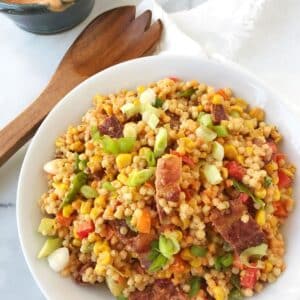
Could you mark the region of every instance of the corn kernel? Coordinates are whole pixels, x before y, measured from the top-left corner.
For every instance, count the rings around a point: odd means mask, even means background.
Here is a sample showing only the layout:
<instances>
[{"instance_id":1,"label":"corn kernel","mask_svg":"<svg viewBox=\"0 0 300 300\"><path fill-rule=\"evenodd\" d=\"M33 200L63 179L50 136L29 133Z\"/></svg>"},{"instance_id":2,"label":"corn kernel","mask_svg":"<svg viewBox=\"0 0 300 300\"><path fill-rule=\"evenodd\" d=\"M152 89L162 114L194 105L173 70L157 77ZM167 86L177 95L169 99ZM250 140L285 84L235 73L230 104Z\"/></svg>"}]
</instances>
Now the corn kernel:
<instances>
[{"instance_id":1,"label":"corn kernel","mask_svg":"<svg viewBox=\"0 0 300 300\"><path fill-rule=\"evenodd\" d=\"M96 105L103 104L101 103L105 100L104 96L100 95L95 95L93 99L93 101Z\"/></svg>"},{"instance_id":2,"label":"corn kernel","mask_svg":"<svg viewBox=\"0 0 300 300\"><path fill-rule=\"evenodd\" d=\"M246 154L249 156L251 156L253 152L253 147L246 147Z\"/></svg>"},{"instance_id":3,"label":"corn kernel","mask_svg":"<svg viewBox=\"0 0 300 300\"><path fill-rule=\"evenodd\" d=\"M238 155L236 158L237 162L238 162L243 165L244 163L244 157L242 155Z\"/></svg>"},{"instance_id":4,"label":"corn kernel","mask_svg":"<svg viewBox=\"0 0 300 300\"><path fill-rule=\"evenodd\" d=\"M172 231L172 235L173 233L175 237L178 242L182 241L183 236L181 231L177 230L173 230L175 231Z\"/></svg>"},{"instance_id":5,"label":"corn kernel","mask_svg":"<svg viewBox=\"0 0 300 300\"><path fill-rule=\"evenodd\" d=\"M190 265L195 268L197 268L201 266L202 264L202 263L201 259L197 258L196 260L194 257L194 259L190 261Z\"/></svg>"},{"instance_id":6,"label":"corn kernel","mask_svg":"<svg viewBox=\"0 0 300 300\"><path fill-rule=\"evenodd\" d=\"M216 286L212 288L213 292L213 293L215 300L225 300L225 292L223 288L219 286Z\"/></svg>"},{"instance_id":7,"label":"corn kernel","mask_svg":"<svg viewBox=\"0 0 300 300\"><path fill-rule=\"evenodd\" d=\"M126 175L121 173L117 176L118 182L119 180L122 184L127 185L127 181L128 179Z\"/></svg>"},{"instance_id":8,"label":"corn kernel","mask_svg":"<svg viewBox=\"0 0 300 300\"><path fill-rule=\"evenodd\" d=\"M105 266L102 265L97 263L95 267L95 273L99 276L104 276L106 271L106 270Z\"/></svg>"},{"instance_id":9,"label":"corn kernel","mask_svg":"<svg viewBox=\"0 0 300 300\"><path fill-rule=\"evenodd\" d=\"M288 169L282 169L282 170L287 176L292 177L293 177L293 173Z\"/></svg>"},{"instance_id":10,"label":"corn kernel","mask_svg":"<svg viewBox=\"0 0 300 300\"><path fill-rule=\"evenodd\" d=\"M249 111L249 115L253 118L255 118L259 121L263 121L265 117L265 113L262 109L258 108L254 108Z\"/></svg>"},{"instance_id":11,"label":"corn kernel","mask_svg":"<svg viewBox=\"0 0 300 300\"><path fill-rule=\"evenodd\" d=\"M80 247L81 245L81 240L76 238L77 239L73 239L72 244L72 245L76 247Z\"/></svg>"},{"instance_id":12,"label":"corn kernel","mask_svg":"<svg viewBox=\"0 0 300 300\"><path fill-rule=\"evenodd\" d=\"M222 178L223 177L225 179L229 178L228 177L228 169L224 167L221 169Z\"/></svg>"},{"instance_id":13,"label":"corn kernel","mask_svg":"<svg viewBox=\"0 0 300 300\"><path fill-rule=\"evenodd\" d=\"M77 141L75 142L70 145L70 149L71 151L80 152L84 151L84 145L81 141Z\"/></svg>"},{"instance_id":14,"label":"corn kernel","mask_svg":"<svg viewBox=\"0 0 300 300\"><path fill-rule=\"evenodd\" d=\"M121 169L126 167L130 165L131 164L132 156L131 154L127 153L125 154L121 154L117 155L116 160L116 162L118 169Z\"/></svg>"},{"instance_id":15,"label":"corn kernel","mask_svg":"<svg viewBox=\"0 0 300 300\"><path fill-rule=\"evenodd\" d=\"M101 214L102 211L103 213L103 209L100 207L96 207L92 208L90 212L90 216L93 221L95 221L100 214Z\"/></svg>"},{"instance_id":16,"label":"corn kernel","mask_svg":"<svg viewBox=\"0 0 300 300\"><path fill-rule=\"evenodd\" d=\"M133 104L136 105L140 105L140 101L137 97L135 100L134 98Z\"/></svg>"},{"instance_id":17,"label":"corn kernel","mask_svg":"<svg viewBox=\"0 0 300 300\"><path fill-rule=\"evenodd\" d=\"M243 108L241 106L237 105L234 105L230 107L230 111L236 111L240 113L244 112L243 111Z\"/></svg>"},{"instance_id":18,"label":"corn kernel","mask_svg":"<svg viewBox=\"0 0 300 300\"><path fill-rule=\"evenodd\" d=\"M245 110L248 106L247 102L243 99L241 98L237 98L236 100L236 104L241 107L242 107L243 110Z\"/></svg>"},{"instance_id":19,"label":"corn kernel","mask_svg":"<svg viewBox=\"0 0 300 300\"><path fill-rule=\"evenodd\" d=\"M238 154L237 149L231 144L225 144L224 147L224 153L225 157L231 160L235 160L237 158Z\"/></svg>"},{"instance_id":20,"label":"corn kernel","mask_svg":"<svg viewBox=\"0 0 300 300\"><path fill-rule=\"evenodd\" d=\"M273 267L273 265L268 261L265 262L265 266L264 270L266 273L270 273L272 271Z\"/></svg>"},{"instance_id":21,"label":"corn kernel","mask_svg":"<svg viewBox=\"0 0 300 300\"><path fill-rule=\"evenodd\" d=\"M144 87L146 86L138 86L137 89L138 94L140 94L144 92L146 88Z\"/></svg>"},{"instance_id":22,"label":"corn kernel","mask_svg":"<svg viewBox=\"0 0 300 300\"><path fill-rule=\"evenodd\" d=\"M98 234L94 232L93 232L89 234L88 237L88 242L93 243L100 240L100 238Z\"/></svg>"},{"instance_id":23,"label":"corn kernel","mask_svg":"<svg viewBox=\"0 0 300 300\"><path fill-rule=\"evenodd\" d=\"M75 228L73 228L73 237L77 239L79 239L79 235L77 233Z\"/></svg>"},{"instance_id":24,"label":"corn kernel","mask_svg":"<svg viewBox=\"0 0 300 300\"><path fill-rule=\"evenodd\" d=\"M112 107L110 105L106 104L105 104L102 106L104 110L108 115L112 115Z\"/></svg>"},{"instance_id":25,"label":"corn kernel","mask_svg":"<svg viewBox=\"0 0 300 300\"><path fill-rule=\"evenodd\" d=\"M261 209L257 211L256 216L255 218L258 225L263 226L265 224L266 220L266 213L264 209Z\"/></svg>"},{"instance_id":26,"label":"corn kernel","mask_svg":"<svg viewBox=\"0 0 300 300\"><path fill-rule=\"evenodd\" d=\"M276 163L272 161L266 165L265 168L269 175L270 175L275 171L278 169L277 163Z\"/></svg>"},{"instance_id":27,"label":"corn kernel","mask_svg":"<svg viewBox=\"0 0 300 300\"><path fill-rule=\"evenodd\" d=\"M273 201L279 201L281 197L281 194L278 187L276 185L274 188L273 199Z\"/></svg>"},{"instance_id":28,"label":"corn kernel","mask_svg":"<svg viewBox=\"0 0 300 300\"><path fill-rule=\"evenodd\" d=\"M71 204L67 204L69 205L64 206L62 212L63 217L67 217L66 218L71 216L71 215L74 211L74 209Z\"/></svg>"},{"instance_id":29,"label":"corn kernel","mask_svg":"<svg viewBox=\"0 0 300 300\"><path fill-rule=\"evenodd\" d=\"M91 210L92 206L92 205L91 201L85 201L87 202L82 202L80 209L80 213L83 214L89 214Z\"/></svg>"},{"instance_id":30,"label":"corn kernel","mask_svg":"<svg viewBox=\"0 0 300 300\"><path fill-rule=\"evenodd\" d=\"M97 261L97 263L102 264L100 265L106 266L110 264L111 264L112 260L112 259L111 255L109 251L106 250L100 253L99 254Z\"/></svg>"},{"instance_id":31,"label":"corn kernel","mask_svg":"<svg viewBox=\"0 0 300 300\"><path fill-rule=\"evenodd\" d=\"M254 124L253 120L245 120L244 123L247 128L252 131L253 129L254 131Z\"/></svg>"},{"instance_id":32,"label":"corn kernel","mask_svg":"<svg viewBox=\"0 0 300 300\"><path fill-rule=\"evenodd\" d=\"M108 244L107 241L96 241L93 248L93 251L95 255L100 255L98 254L104 251L109 251L110 249Z\"/></svg>"},{"instance_id":33,"label":"corn kernel","mask_svg":"<svg viewBox=\"0 0 300 300\"><path fill-rule=\"evenodd\" d=\"M265 198L267 193L266 189L262 188L260 189L255 191L255 196L261 199L264 199Z\"/></svg>"},{"instance_id":34,"label":"corn kernel","mask_svg":"<svg viewBox=\"0 0 300 300\"><path fill-rule=\"evenodd\" d=\"M198 105L197 110L198 108L198 112L204 111L203 110L203 105Z\"/></svg>"},{"instance_id":35,"label":"corn kernel","mask_svg":"<svg viewBox=\"0 0 300 300\"><path fill-rule=\"evenodd\" d=\"M101 163L102 157L99 155L96 155L92 156L87 164L87 165L90 169L92 173L94 173L100 170L101 170Z\"/></svg>"},{"instance_id":36,"label":"corn kernel","mask_svg":"<svg viewBox=\"0 0 300 300\"><path fill-rule=\"evenodd\" d=\"M54 188L62 191L66 191L68 189L68 185L64 183L57 183L55 181L52 185Z\"/></svg>"},{"instance_id":37,"label":"corn kernel","mask_svg":"<svg viewBox=\"0 0 300 300\"><path fill-rule=\"evenodd\" d=\"M94 205L97 207L101 207L104 208L106 204L106 197L107 196L102 195L98 196L94 201Z\"/></svg>"},{"instance_id":38,"label":"corn kernel","mask_svg":"<svg viewBox=\"0 0 300 300\"><path fill-rule=\"evenodd\" d=\"M189 138L183 137L185 138L180 138L179 143L179 145L182 145L185 150L189 152L193 151L193 149L194 149L196 145L194 141L193 141Z\"/></svg>"},{"instance_id":39,"label":"corn kernel","mask_svg":"<svg viewBox=\"0 0 300 300\"><path fill-rule=\"evenodd\" d=\"M180 255L183 260L190 261L194 260L195 257L193 256L188 248L186 248L182 251L181 251Z\"/></svg>"},{"instance_id":40,"label":"corn kernel","mask_svg":"<svg viewBox=\"0 0 300 300\"><path fill-rule=\"evenodd\" d=\"M79 198L76 199L76 200L72 202L72 206L75 210L79 210L81 206L81 204L83 201Z\"/></svg>"},{"instance_id":41,"label":"corn kernel","mask_svg":"<svg viewBox=\"0 0 300 300\"><path fill-rule=\"evenodd\" d=\"M215 94L212 99L212 104L223 104L224 100L224 98L220 95L219 94Z\"/></svg>"}]
</instances>

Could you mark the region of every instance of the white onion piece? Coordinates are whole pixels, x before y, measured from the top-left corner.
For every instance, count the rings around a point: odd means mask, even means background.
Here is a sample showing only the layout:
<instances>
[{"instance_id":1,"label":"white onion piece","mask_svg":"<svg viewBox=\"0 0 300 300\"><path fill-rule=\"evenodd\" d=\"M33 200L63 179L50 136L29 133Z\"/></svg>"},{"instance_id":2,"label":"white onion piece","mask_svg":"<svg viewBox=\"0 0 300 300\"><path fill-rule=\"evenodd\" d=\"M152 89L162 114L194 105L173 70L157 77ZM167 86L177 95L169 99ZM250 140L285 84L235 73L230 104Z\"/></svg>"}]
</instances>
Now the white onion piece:
<instances>
[{"instance_id":1,"label":"white onion piece","mask_svg":"<svg viewBox=\"0 0 300 300\"><path fill-rule=\"evenodd\" d=\"M48 256L48 261L49 265L55 272L59 272L63 270L67 265L69 263L69 259L70 257L68 248L64 247L63 247L56 250Z\"/></svg>"}]
</instances>

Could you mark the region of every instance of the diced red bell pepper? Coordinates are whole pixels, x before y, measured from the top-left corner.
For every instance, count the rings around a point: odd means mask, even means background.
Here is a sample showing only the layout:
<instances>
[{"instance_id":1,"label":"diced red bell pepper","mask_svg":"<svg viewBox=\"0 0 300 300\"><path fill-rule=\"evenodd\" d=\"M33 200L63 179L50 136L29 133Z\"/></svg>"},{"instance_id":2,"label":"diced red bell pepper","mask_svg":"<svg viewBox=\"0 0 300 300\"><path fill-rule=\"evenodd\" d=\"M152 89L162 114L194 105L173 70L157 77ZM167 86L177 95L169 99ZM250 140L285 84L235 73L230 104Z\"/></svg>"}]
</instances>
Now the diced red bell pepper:
<instances>
[{"instance_id":1,"label":"diced red bell pepper","mask_svg":"<svg viewBox=\"0 0 300 300\"><path fill-rule=\"evenodd\" d=\"M245 268L245 273L242 277L241 275L240 282L241 286L245 288L253 289L258 279L258 269L256 268L247 268L246 270Z\"/></svg>"},{"instance_id":2,"label":"diced red bell pepper","mask_svg":"<svg viewBox=\"0 0 300 300\"><path fill-rule=\"evenodd\" d=\"M286 206L286 204L284 200L281 200L273 202L274 211L274 215L280 218L284 218L288 217L288 212Z\"/></svg>"},{"instance_id":3,"label":"diced red bell pepper","mask_svg":"<svg viewBox=\"0 0 300 300\"><path fill-rule=\"evenodd\" d=\"M76 232L79 238L81 239L86 238L89 234L90 233L94 231L95 227L94 228L94 224L91 220L87 220L79 223L78 227L76 228Z\"/></svg>"},{"instance_id":4,"label":"diced red bell pepper","mask_svg":"<svg viewBox=\"0 0 300 300\"><path fill-rule=\"evenodd\" d=\"M235 161L230 161L224 166L228 169L229 175L229 177L231 177L240 181L241 181L243 177L246 173L245 167L244 169L240 164Z\"/></svg>"},{"instance_id":5,"label":"diced red bell pepper","mask_svg":"<svg viewBox=\"0 0 300 300\"><path fill-rule=\"evenodd\" d=\"M279 165L280 161L281 161L285 159L285 155L283 153L279 152L275 153L273 156L273 160L275 160Z\"/></svg>"},{"instance_id":6,"label":"diced red bell pepper","mask_svg":"<svg viewBox=\"0 0 300 300\"><path fill-rule=\"evenodd\" d=\"M71 224L73 220L73 217L65 217L60 213L59 212L56 216L56 219L59 224L65 227L69 227Z\"/></svg>"},{"instance_id":7,"label":"diced red bell pepper","mask_svg":"<svg viewBox=\"0 0 300 300\"><path fill-rule=\"evenodd\" d=\"M239 197L238 198L242 203L246 204L248 202L249 198L250 198L248 194L244 193L240 193Z\"/></svg>"},{"instance_id":8,"label":"diced red bell pepper","mask_svg":"<svg viewBox=\"0 0 300 300\"><path fill-rule=\"evenodd\" d=\"M279 180L278 185L279 188L286 188L290 187L290 186L292 182L291 176L290 178L284 171L280 170L278 170L278 176Z\"/></svg>"}]
</instances>

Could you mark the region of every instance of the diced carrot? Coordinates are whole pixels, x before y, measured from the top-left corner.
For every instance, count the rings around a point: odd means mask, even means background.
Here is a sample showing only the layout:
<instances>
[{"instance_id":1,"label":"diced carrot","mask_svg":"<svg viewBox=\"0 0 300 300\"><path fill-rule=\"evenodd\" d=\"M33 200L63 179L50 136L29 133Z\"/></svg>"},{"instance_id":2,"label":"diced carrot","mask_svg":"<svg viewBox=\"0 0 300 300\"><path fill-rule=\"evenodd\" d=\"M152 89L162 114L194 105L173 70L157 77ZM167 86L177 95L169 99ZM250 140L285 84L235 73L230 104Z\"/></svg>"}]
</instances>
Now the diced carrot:
<instances>
[{"instance_id":1,"label":"diced carrot","mask_svg":"<svg viewBox=\"0 0 300 300\"><path fill-rule=\"evenodd\" d=\"M224 100L228 100L230 98L228 96L223 89L221 89L217 91L217 94L221 95L224 99Z\"/></svg>"},{"instance_id":2,"label":"diced carrot","mask_svg":"<svg viewBox=\"0 0 300 300\"><path fill-rule=\"evenodd\" d=\"M184 273L186 270L186 264L180 256L181 255L176 255L174 258L174 263L170 266L170 270L172 273L181 274L179 273Z\"/></svg>"},{"instance_id":3,"label":"diced carrot","mask_svg":"<svg viewBox=\"0 0 300 300\"><path fill-rule=\"evenodd\" d=\"M238 198L242 203L246 204L248 201L250 197L245 193L240 193L239 197Z\"/></svg>"},{"instance_id":4,"label":"diced carrot","mask_svg":"<svg viewBox=\"0 0 300 300\"><path fill-rule=\"evenodd\" d=\"M78 227L76 231L80 239L86 238L89 234L89 233L93 232L95 228L93 223L92 220L85 220L87 221L83 221L78 224Z\"/></svg>"},{"instance_id":5,"label":"diced carrot","mask_svg":"<svg viewBox=\"0 0 300 300\"><path fill-rule=\"evenodd\" d=\"M242 277L241 275L240 282L241 286L245 288L253 289L257 281L258 277L258 269L254 268L247 268L245 271L245 273Z\"/></svg>"},{"instance_id":6,"label":"diced carrot","mask_svg":"<svg viewBox=\"0 0 300 300\"><path fill-rule=\"evenodd\" d=\"M235 161L230 161L224 166L228 169L229 175L229 176L240 181L241 181L243 177L246 173L246 172L245 168L240 165L240 164Z\"/></svg>"},{"instance_id":7,"label":"diced carrot","mask_svg":"<svg viewBox=\"0 0 300 300\"><path fill-rule=\"evenodd\" d=\"M280 161L281 161L285 159L285 155L283 153L279 152L277 154L276 152L273 156L273 160L275 160L279 165Z\"/></svg>"},{"instance_id":8,"label":"diced carrot","mask_svg":"<svg viewBox=\"0 0 300 300\"><path fill-rule=\"evenodd\" d=\"M138 232L145 233L150 233L151 227L151 215L148 209L147 208L143 208L145 209L142 209L142 213L141 214L137 219L136 230L137 228Z\"/></svg>"},{"instance_id":9,"label":"diced carrot","mask_svg":"<svg viewBox=\"0 0 300 300\"><path fill-rule=\"evenodd\" d=\"M193 160L190 156L186 155L183 155L182 158L183 163L184 163L190 166L190 167L194 167L195 164Z\"/></svg>"},{"instance_id":10,"label":"diced carrot","mask_svg":"<svg viewBox=\"0 0 300 300\"><path fill-rule=\"evenodd\" d=\"M274 211L274 215L280 218L284 218L288 217L288 212L286 206L286 204L284 200L281 200L273 202Z\"/></svg>"},{"instance_id":11,"label":"diced carrot","mask_svg":"<svg viewBox=\"0 0 300 300\"><path fill-rule=\"evenodd\" d=\"M61 213L58 213L56 216L57 222L61 225L67 227L69 227L71 224L73 220L73 217L72 216L68 217L64 217Z\"/></svg>"}]
</instances>

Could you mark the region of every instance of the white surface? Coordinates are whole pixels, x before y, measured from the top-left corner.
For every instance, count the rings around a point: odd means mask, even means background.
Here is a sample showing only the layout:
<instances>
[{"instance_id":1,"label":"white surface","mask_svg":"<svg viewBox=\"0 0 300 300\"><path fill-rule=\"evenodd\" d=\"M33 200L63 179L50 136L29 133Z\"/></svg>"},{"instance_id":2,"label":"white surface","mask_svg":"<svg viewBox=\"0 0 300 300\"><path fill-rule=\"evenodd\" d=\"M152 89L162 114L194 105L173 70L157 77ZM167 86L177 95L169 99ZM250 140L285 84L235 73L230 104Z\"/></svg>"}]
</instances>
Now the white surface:
<instances>
[{"instance_id":1,"label":"white surface","mask_svg":"<svg viewBox=\"0 0 300 300\"><path fill-rule=\"evenodd\" d=\"M231 86L238 96L248 100L253 105L258 105L267 109L268 115L267 121L276 123L286 139L283 147L290 160L300 167L300 142L298 135L300 128L299 124L283 106L278 97L255 78L240 68L193 57L173 56L155 56L131 61L108 69L92 77L80 85L67 95L52 111L40 127L31 144L25 157L20 176L18 190L17 214L19 233L24 253L33 275L48 298L58 300L100 299L107 300L114 298L108 295L105 288L91 289L76 285L73 281L63 278L52 272L46 262L40 261L35 257L44 240L36 231L40 218L40 213L35 201L47 189L47 184L43 170L44 163L50 160L54 152L54 141L56 137L65 131L69 124L76 124L91 105L91 99L96 93L105 94L110 93L123 88L128 89L169 76L174 76L187 80L193 78L219 88ZM291 215L285 228L286 234L288 253L286 257L287 269L275 284L269 286L260 294L252 298L258 300L264 299L281 300L285 297L290 300L300 300L300 287L298 283L298 277L300 261L300 236L297 230L300 225L300 207L296 206L295 212ZM299 197L299 185L300 181L298 176L295 183L295 196ZM140 76L140 70L143 70L143 77ZM62 296L61 290L65 291Z\"/></svg>"}]
</instances>

